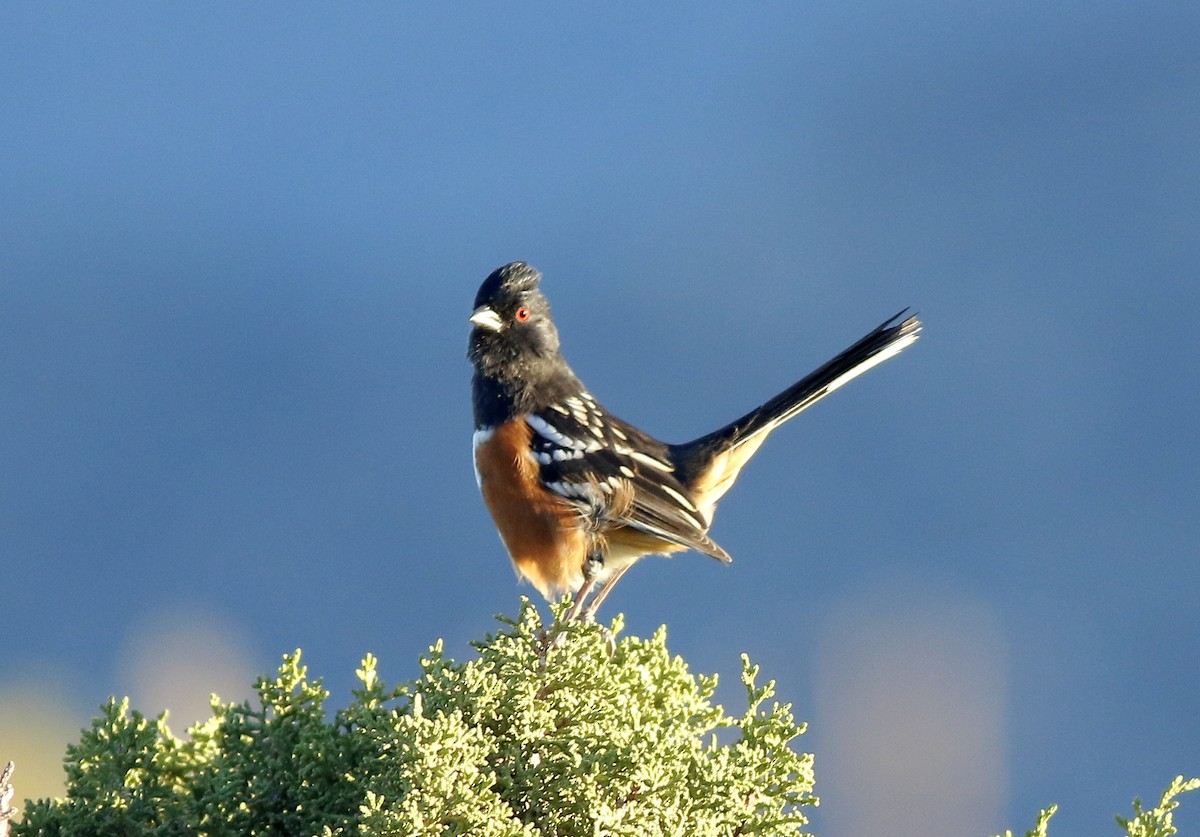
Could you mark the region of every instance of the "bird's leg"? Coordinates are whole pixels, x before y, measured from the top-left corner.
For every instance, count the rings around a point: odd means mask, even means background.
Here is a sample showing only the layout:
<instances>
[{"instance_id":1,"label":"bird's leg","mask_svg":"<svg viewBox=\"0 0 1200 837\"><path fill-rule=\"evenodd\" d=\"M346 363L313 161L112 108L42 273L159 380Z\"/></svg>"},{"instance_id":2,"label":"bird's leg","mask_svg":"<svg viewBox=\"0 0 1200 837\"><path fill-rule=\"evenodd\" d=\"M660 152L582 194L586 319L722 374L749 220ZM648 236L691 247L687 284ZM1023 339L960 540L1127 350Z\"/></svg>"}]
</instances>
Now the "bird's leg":
<instances>
[{"instance_id":1,"label":"bird's leg","mask_svg":"<svg viewBox=\"0 0 1200 837\"><path fill-rule=\"evenodd\" d=\"M603 566L603 553L594 549L589 552L584 564L584 581L574 596L572 604L560 622L556 622L547 635L543 636L540 654L544 660L544 656L551 648L562 648L567 636L562 629L566 623L576 620L585 620L585 604L589 595L599 582L599 573Z\"/></svg>"},{"instance_id":2,"label":"bird's leg","mask_svg":"<svg viewBox=\"0 0 1200 837\"><path fill-rule=\"evenodd\" d=\"M572 604L570 608L565 615L563 621L565 622L574 620L580 617L586 598L596 583L596 579L586 579L574 596Z\"/></svg>"},{"instance_id":3,"label":"bird's leg","mask_svg":"<svg viewBox=\"0 0 1200 837\"><path fill-rule=\"evenodd\" d=\"M604 561L603 553L596 549L589 551L583 566L584 579L583 583L575 595L573 603L565 616L564 621L580 619L589 622L587 614L593 609L584 607L588 596L599 582L599 573L603 569ZM600 591L601 595L607 584L601 587Z\"/></svg>"},{"instance_id":4,"label":"bird's leg","mask_svg":"<svg viewBox=\"0 0 1200 837\"><path fill-rule=\"evenodd\" d=\"M631 563L616 570L605 580L600 588L594 595L580 618L585 622L595 622L595 615L600 606L617 582L632 565Z\"/></svg>"}]
</instances>

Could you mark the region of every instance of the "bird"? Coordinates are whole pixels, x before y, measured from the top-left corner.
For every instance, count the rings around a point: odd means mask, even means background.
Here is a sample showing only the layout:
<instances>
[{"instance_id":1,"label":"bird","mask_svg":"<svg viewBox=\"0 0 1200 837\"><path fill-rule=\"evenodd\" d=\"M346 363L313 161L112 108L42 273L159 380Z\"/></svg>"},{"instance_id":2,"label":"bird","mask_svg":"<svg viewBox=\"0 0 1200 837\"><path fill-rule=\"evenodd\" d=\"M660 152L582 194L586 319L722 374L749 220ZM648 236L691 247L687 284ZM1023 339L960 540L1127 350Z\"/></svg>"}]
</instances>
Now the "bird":
<instances>
[{"instance_id":1,"label":"bird","mask_svg":"<svg viewBox=\"0 0 1200 837\"><path fill-rule=\"evenodd\" d=\"M566 362L547 298L540 289L542 273L519 260L495 269L483 282L475 296L467 355L472 365L473 461L479 490L517 573L551 603L569 593L573 598L563 619L591 622L604 599L633 564L644 556L693 550L729 564L732 558L709 534L716 506L772 431L847 382L911 346L921 333L921 321L903 310L779 394L721 428L683 444L664 443L605 410Z\"/></svg>"}]
</instances>

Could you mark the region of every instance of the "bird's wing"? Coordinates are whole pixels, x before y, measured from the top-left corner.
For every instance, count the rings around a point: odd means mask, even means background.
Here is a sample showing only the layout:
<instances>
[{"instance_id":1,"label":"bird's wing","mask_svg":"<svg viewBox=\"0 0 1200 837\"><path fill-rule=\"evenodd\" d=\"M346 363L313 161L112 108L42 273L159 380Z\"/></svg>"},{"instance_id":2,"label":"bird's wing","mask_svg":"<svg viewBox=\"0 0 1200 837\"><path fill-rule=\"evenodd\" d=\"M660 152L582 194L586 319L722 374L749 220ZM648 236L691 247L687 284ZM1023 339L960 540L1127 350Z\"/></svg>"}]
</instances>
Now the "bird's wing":
<instances>
[{"instance_id":1,"label":"bird's wing","mask_svg":"<svg viewBox=\"0 0 1200 837\"><path fill-rule=\"evenodd\" d=\"M532 430L531 451L538 464L543 486L578 507L583 524L601 532L624 526L669 543L696 550L727 562L729 555L706 534L710 521L696 506L683 484L676 477L669 447L605 412L587 392L583 392L524 417Z\"/></svg>"}]
</instances>

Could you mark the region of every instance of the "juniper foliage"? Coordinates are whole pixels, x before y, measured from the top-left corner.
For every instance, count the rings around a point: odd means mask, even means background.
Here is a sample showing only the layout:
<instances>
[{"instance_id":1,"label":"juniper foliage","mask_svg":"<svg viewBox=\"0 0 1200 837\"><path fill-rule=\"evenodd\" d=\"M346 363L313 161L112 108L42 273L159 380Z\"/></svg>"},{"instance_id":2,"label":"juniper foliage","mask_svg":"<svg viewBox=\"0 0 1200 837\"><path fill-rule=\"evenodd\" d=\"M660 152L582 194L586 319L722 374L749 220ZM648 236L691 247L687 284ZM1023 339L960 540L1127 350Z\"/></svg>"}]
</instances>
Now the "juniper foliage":
<instances>
[{"instance_id":1,"label":"juniper foliage","mask_svg":"<svg viewBox=\"0 0 1200 837\"><path fill-rule=\"evenodd\" d=\"M27 803L23 819L9 822L11 787L0 789L0 831L11 824L13 837L168 837L282 834L339 837L377 835L523 837L571 835L711 837L801 835L813 796L813 758L792 748L805 726L796 723L788 705L774 701L774 683L758 684L759 669L742 656L747 710L734 716L712 701L717 678L693 675L682 659L667 652L665 628L648 639L621 637L619 616L608 630L591 624L542 625L536 608L526 600L517 618L475 646L476 656L462 663L447 658L439 641L420 662L420 676L396 687L381 682L374 656L364 658L350 706L331 715L324 706L330 694L302 666L300 651L285 656L276 677L257 681L257 703L225 704L213 697L213 716L177 738L162 717L150 721L126 700L111 700L66 755L67 789L64 798ZM1180 794L1200 788L1200 780L1179 776L1151 810L1135 799L1133 818L1116 817L1128 837L1167 837L1176 833L1173 816ZM1042 811L1026 837L1047 837L1054 806Z\"/></svg>"},{"instance_id":2,"label":"juniper foliage","mask_svg":"<svg viewBox=\"0 0 1200 837\"><path fill-rule=\"evenodd\" d=\"M650 638L622 637L614 641L600 626L556 625L551 636L528 601L517 618L476 646L477 656L463 663L448 659L438 642L421 661L421 676L400 686L387 686L378 678L376 658L368 655L358 672L359 686L349 707L328 717L322 681L309 679L298 652L286 656L276 677L258 681L259 705L213 703L214 717L176 738L162 717L152 722L123 701L111 700L67 756L68 785L65 798L29 804L16 835L377 835L485 835L491 837L592 834L619 835L798 835L806 824L805 807L814 805L812 757L792 750L792 741L803 732L786 705L773 700L773 683L757 685L758 669L742 658L747 710L734 717L712 701L717 678L693 675L682 659L669 653L663 628Z\"/></svg>"}]
</instances>

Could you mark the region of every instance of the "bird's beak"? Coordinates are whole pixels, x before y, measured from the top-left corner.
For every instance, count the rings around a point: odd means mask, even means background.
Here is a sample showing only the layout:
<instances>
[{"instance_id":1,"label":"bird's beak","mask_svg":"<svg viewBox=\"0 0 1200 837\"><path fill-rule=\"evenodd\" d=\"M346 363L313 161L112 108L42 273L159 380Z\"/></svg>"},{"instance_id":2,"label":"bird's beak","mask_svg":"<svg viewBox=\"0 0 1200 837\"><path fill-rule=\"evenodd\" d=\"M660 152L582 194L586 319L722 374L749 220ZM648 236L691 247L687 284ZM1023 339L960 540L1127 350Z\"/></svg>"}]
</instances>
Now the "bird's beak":
<instances>
[{"instance_id":1,"label":"bird's beak","mask_svg":"<svg viewBox=\"0 0 1200 837\"><path fill-rule=\"evenodd\" d=\"M497 332L502 329L504 324L500 316L489 306L483 305L473 311L469 319L471 323L478 327Z\"/></svg>"}]
</instances>

